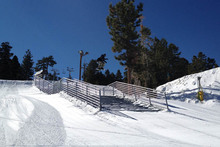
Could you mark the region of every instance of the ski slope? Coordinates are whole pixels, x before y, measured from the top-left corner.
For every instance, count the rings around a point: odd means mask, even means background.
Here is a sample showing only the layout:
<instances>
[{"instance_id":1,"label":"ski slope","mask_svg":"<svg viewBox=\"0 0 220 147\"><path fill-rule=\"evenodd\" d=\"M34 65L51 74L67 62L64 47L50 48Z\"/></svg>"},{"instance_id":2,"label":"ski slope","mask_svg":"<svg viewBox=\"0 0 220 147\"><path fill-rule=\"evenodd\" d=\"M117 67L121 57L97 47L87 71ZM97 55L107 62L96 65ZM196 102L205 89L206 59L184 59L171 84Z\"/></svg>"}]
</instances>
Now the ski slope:
<instances>
[{"instance_id":1,"label":"ski slope","mask_svg":"<svg viewBox=\"0 0 220 147\"><path fill-rule=\"evenodd\" d=\"M205 92L206 84L209 88L207 93L206 91L207 99L202 103L198 102L195 97L192 85L195 85L193 80L199 75L189 75L188 79L184 77L177 82L174 81L157 88L167 91L170 97L169 104L171 111L148 112L126 111L121 110L115 111L99 111L76 99L72 98L61 92L61 93L50 95L43 93L29 83L19 82L6 83L0 81L0 146L25 146L30 145L34 146L43 145L54 145L58 146L75 145L89 146L94 145L104 146L108 145L113 146L186 146L220 146L220 104L219 99L220 95L219 72L219 68L201 73L203 81L201 82ZM185 93L188 88L187 95Z\"/></svg>"}]
</instances>

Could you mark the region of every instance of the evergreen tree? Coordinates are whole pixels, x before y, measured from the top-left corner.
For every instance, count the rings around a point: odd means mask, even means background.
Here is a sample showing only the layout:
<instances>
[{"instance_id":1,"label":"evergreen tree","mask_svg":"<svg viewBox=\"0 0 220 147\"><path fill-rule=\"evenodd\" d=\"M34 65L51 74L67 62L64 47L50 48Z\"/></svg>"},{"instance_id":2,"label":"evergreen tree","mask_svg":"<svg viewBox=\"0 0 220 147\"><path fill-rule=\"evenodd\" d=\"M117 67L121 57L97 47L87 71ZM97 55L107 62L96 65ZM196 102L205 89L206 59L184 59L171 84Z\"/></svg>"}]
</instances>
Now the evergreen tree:
<instances>
[{"instance_id":1,"label":"evergreen tree","mask_svg":"<svg viewBox=\"0 0 220 147\"><path fill-rule=\"evenodd\" d=\"M208 56L207 60L206 69L210 69L218 67L217 63L216 63L215 59L209 58Z\"/></svg>"},{"instance_id":2,"label":"evergreen tree","mask_svg":"<svg viewBox=\"0 0 220 147\"><path fill-rule=\"evenodd\" d=\"M97 76L98 72L97 67L98 69L98 65L96 61L97 60L91 60L87 67L86 68L83 74L83 80L90 83L94 84L98 84L98 79L97 81L98 77Z\"/></svg>"},{"instance_id":3,"label":"evergreen tree","mask_svg":"<svg viewBox=\"0 0 220 147\"><path fill-rule=\"evenodd\" d=\"M57 64L53 57L54 56L51 56L47 57L43 57L40 61L39 59L36 65L35 70L38 71L43 70L42 74L45 79L48 79L48 74L49 74L48 70L49 66L52 67L56 64Z\"/></svg>"},{"instance_id":4,"label":"evergreen tree","mask_svg":"<svg viewBox=\"0 0 220 147\"><path fill-rule=\"evenodd\" d=\"M110 84L112 80L111 79L111 75L109 70L108 68L105 72L105 85L106 85Z\"/></svg>"},{"instance_id":5,"label":"evergreen tree","mask_svg":"<svg viewBox=\"0 0 220 147\"><path fill-rule=\"evenodd\" d=\"M147 87L149 82L150 82L151 75L149 65L150 59L149 52L150 48L152 45L153 40L150 35L151 35L151 31L150 29L146 27L141 24L140 35L140 50L137 57L136 61L136 65L135 65L133 70L132 72L134 84L139 85L145 86ZM142 20L143 18L144 17L139 18Z\"/></svg>"},{"instance_id":6,"label":"evergreen tree","mask_svg":"<svg viewBox=\"0 0 220 147\"><path fill-rule=\"evenodd\" d=\"M110 75L110 81L111 82L107 83L107 85L116 81L116 77L114 73L112 72Z\"/></svg>"},{"instance_id":7,"label":"evergreen tree","mask_svg":"<svg viewBox=\"0 0 220 147\"><path fill-rule=\"evenodd\" d=\"M117 72L115 76L115 80L118 81L122 82L123 81L123 77L120 71L121 70L117 70Z\"/></svg>"},{"instance_id":8,"label":"evergreen tree","mask_svg":"<svg viewBox=\"0 0 220 147\"><path fill-rule=\"evenodd\" d=\"M2 44L1 42L0 53L0 79L10 79L12 78L11 71L11 58L13 55L13 53L11 53L12 46L10 46L9 42L3 42Z\"/></svg>"},{"instance_id":9,"label":"evergreen tree","mask_svg":"<svg viewBox=\"0 0 220 147\"><path fill-rule=\"evenodd\" d=\"M114 57L118 60L119 60L121 65L126 66L127 70L127 75L128 83L131 83L131 74L132 70L134 67L137 57L136 59L139 49L139 35L136 29L140 24L141 20L139 19L142 14L140 14L143 10L143 5L141 2L136 8L134 4L134 0L123 0L120 2L118 2L114 7L111 3L109 6L109 15L106 20L110 31L111 38L114 43L113 48L112 46L112 51L115 52L122 53L117 56Z\"/></svg>"},{"instance_id":10,"label":"evergreen tree","mask_svg":"<svg viewBox=\"0 0 220 147\"><path fill-rule=\"evenodd\" d=\"M33 57L30 50L28 49L26 52L26 53L23 58L22 65L21 65L23 72L23 76L24 80L32 80L32 79L34 72L33 64L34 64L32 57L33 59Z\"/></svg>"},{"instance_id":11,"label":"evergreen tree","mask_svg":"<svg viewBox=\"0 0 220 147\"><path fill-rule=\"evenodd\" d=\"M165 83L176 78L177 74L175 74L175 70L177 70L177 68L174 68L178 65L174 65L178 63L177 61L181 61L179 55L181 54L179 51L178 47L173 44L172 43L168 45L168 42L164 39L159 40L158 38L155 38L152 46L150 52L150 57L151 59L149 65L150 70L151 74L151 85L148 87L155 87L157 86Z\"/></svg>"},{"instance_id":12,"label":"evergreen tree","mask_svg":"<svg viewBox=\"0 0 220 147\"><path fill-rule=\"evenodd\" d=\"M200 52L199 51L198 56L193 56L192 61L192 63L190 63L189 68L189 74L201 72L203 71L217 67L218 67L218 66L215 61L216 60L208 57L207 59L207 57L204 53Z\"/></svg>"},{"instance_id":13,"label":"evergreen tree","mask_svg":"<svg viewBox=\"0 0 220 147\"><path fill-rule=\"evenodd\" d=\"M171 71L172 76L169 81L179 78L188 74L188 68L189 64L188 60L187 60L184 58L176 58L174 62L173 63Z\"/></svg>"},{"instance_id":14,"label":"evergreen tree","mask_svg":"<svg viewBox=\"0 0 220 147\"><path fill-rule=\"evenodd\" d=\"M107 62L106 60L108 60L108 58L106 58L106 54L102 54L96 61L97 61L98 67L99 72L100 70L104 70L104 67Z\"/></svg>"},{"instance_id":15,"label":"evergreen tree","mask_svg":"<svg viewBox=\"0 0 220 147\"><path fill-rule=\"evenodd\" d=\"M16 55L12 58L12 59L10 67L11 73L11 78L9 79L14 80L19 80L23 79L22 69L21 68L20 64Z\"/></svg>"}]
</instances>

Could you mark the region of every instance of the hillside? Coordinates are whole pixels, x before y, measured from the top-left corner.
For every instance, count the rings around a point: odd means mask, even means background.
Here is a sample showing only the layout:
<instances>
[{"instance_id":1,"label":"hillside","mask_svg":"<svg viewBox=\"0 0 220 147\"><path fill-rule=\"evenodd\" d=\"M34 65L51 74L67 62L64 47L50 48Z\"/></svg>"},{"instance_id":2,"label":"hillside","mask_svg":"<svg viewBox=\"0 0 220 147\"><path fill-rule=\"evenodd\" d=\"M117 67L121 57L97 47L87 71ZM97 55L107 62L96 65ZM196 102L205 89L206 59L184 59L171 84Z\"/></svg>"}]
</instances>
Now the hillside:
<instances>
[{"instance_id":1,"label":"hillside","mask_svg":"<svg viewBox=\"0 0 220 147\"><path fill-rule=\"evenodd\" d=\"M212 69L202 72L185 76L181 78L175 80L160 86L156 89L158 90L166 92L169 98L177 99L182 100L196 100L197 98L198 86L198 82L197 78L200 77L201 77L201 85L204 92L204 100L205 102L209 100L220 100L220 67L217 68L213 69Z\"/></svg>"}]
</instances>

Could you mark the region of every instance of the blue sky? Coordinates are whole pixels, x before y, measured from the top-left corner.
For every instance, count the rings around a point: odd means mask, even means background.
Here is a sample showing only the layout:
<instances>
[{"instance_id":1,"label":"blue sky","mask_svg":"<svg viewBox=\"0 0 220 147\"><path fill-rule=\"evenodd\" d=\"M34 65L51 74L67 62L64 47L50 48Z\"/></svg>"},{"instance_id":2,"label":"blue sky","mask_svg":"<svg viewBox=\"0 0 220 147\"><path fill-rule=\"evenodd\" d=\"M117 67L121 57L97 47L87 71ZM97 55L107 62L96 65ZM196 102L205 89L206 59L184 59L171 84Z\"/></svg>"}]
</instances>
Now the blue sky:
<instances>
[{"instance_id":1,"label":"blue sky","mask_svg":"<svg viewBox=\"0 0 220 147\"><path fill-rule=\"evenodd\" d=\"M111 50L113 43L110 38L109 31L105 21L108 14L108 7L111 2L114 4L119 0L0 0L0 42L4 42L8 41L13 47L12 52L19 57L20 63L26 50L30 49L34 57L35 63L43 57L53 55L58 64L54 68L59 69L61 73L61 77L66 75L62 75L63 69L65 72L67 67L73 67L75 71L71 74L74 78L78 78L79 68L79 57L78 50L88 51L89 55L83 57L83 62L88 62L92 59L97 59L101 54L106 53L109 60L105 67L106 69L110 69L111 72L116 72L118 68L122 71L124 67L120 66L117 60L114 59L114 54ZM197 55L200 50L209 57L215 58L218 64L220 64L220 50L219 46L220 40L220 0L136 0L136 3L144 2L144 25L150 28L153 36L160 38L164 38L170 43L177 45L182 53L181 56L191 61L193 55Z\"/></svg>"}]
</instances>

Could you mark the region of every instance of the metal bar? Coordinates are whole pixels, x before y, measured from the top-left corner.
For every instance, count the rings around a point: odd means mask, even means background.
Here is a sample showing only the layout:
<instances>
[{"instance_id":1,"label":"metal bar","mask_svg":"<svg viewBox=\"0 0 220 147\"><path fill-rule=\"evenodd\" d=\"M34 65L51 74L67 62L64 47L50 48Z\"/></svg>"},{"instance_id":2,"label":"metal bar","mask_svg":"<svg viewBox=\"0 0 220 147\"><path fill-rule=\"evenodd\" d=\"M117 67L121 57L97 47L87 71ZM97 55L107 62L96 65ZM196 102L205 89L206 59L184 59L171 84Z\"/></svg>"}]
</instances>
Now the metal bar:
<instances>
[{"instance_id":1,"label":"metal bar","mask_svg":"<svg viewBox=\"0 0 220 147\"><path fill-rule=\"evenodd\" d=\"M165 98L166 102L167 110L169 110L167 98L166 93L165 94Z\"/></svg>"}]
</instances>

